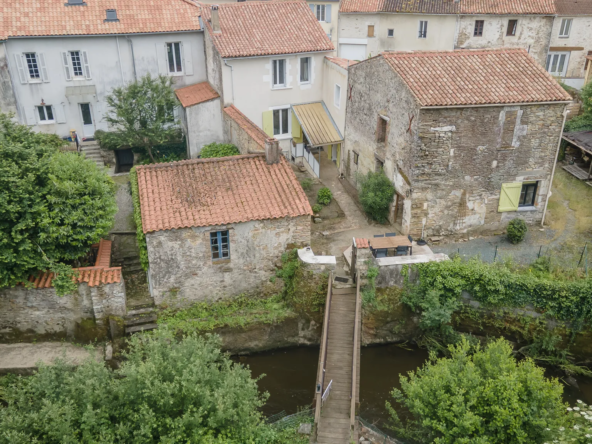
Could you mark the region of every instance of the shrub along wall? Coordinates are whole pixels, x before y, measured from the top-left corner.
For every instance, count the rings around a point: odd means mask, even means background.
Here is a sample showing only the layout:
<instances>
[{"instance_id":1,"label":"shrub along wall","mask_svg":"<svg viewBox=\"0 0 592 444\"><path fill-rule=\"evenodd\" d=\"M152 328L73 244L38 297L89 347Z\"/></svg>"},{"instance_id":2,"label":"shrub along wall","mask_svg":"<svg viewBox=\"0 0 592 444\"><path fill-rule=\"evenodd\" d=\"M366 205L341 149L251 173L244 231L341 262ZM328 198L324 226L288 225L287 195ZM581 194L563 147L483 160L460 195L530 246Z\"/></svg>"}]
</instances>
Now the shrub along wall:
<instances>
[{"instance_id":1,"label":"shrub along wall","mask_svg":"<svg viewBox=\"0 0 592 444\"><path fill-rule=\"evenodd\" d=\"M148 254L147 250L146 237L143 231L140 202L139 197L137 173L135 167L131 169L129 174L131 187L134 210L134 220L136 224L136 233L140 255L140 262L144 271L148 271Z\"/></svg>"}]
</instances>

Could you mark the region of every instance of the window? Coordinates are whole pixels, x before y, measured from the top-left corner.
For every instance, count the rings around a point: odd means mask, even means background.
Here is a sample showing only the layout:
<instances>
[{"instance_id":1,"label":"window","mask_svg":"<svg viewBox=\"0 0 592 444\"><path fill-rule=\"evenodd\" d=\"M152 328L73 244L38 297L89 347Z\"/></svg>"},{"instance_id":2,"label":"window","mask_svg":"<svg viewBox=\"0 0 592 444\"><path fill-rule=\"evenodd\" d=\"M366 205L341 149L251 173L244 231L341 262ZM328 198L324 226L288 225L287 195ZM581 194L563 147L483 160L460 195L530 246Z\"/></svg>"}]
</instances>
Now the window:
<instances>
[{"instance_id":1,"label":"window","mask_svg":"<svg viewBox=\"0 0 592 444\"><path fill-rule=\"evenodd\" d=\"M117 11L114 9L107 9L106 12L106 19L103 21L108 22L118 22Z\"/></svg>"},{"instance_id":2,"label":"window","mask_svg":"<svg viewBox=\"0 0 592 444\"><path fill-rule=\"evenodd\" d=\"M27 65L29 76L31 80L41 79L40 74L38 62L36 53L24 53Z\"/></svg>"},{"instance_id":3,"label":"window","mask_svg":"<svg viewBox=\"0 0 592 444\"><path fill-rule=\"evenodd\" d=\"M284 58L279 60L274 60L272 65L273 69L273 87L275 88L282 87L286 87L285 76L286 78L285 68L286 62Z\"/></svg>"},{"instance_id":4,"label":"window","mask_svg":"<svg viewBox=\"0 0 592 444\"><path fill-rule=\"evenodd\" d=\"M300 83L309 83L311 77L310 73L311 65L311 61L310 57L303 57L301 58L300 59Z\"/></svg>"},{"instance_id":5,"label":"window","mask_svg":"<svg viewBox=\"0 0 592 444\"><path fill-rule=\"evenodd\" d=\"M378 119L378 123L377 127L376 136L377 143L385 143L386 139L387 127L387 120L381 116L379 116Z\"/></svg>"},{"instance_id":6,"label":"window","mask_svg":"<svg viewBox=\"0 0 592 444\"><path fill-rule=\"evenodd\" d=\"M53 123L54 121L53 111L51 106L47 105L42 105L44 106L37 106L37 109L40 123Z\"/></svg>"},{"instance_id":7,"label":"window","mask_svg":"<svg viewBox=\"0 0 592 444\"><path fill-rule=\"evenodd\" d=\"M529 183L523 183L522 185L519 203L519 207L527 207L534 206L537 188L537 182L531 182Z\"/></svg>"},{"instance_id":8,"label":"window","mask_svg":"<svg viewBox=\"0 0 592 444\"><path fill-rule=\"evenodd\" d=\"M212 259L213 260L229 259L229 233L226 229L226 231L211 232L210 236Z\"/></svg>"},{"instance_id":9,"label":"window","mask_svg":"<svg viewBox=\"0 0 592 444\"><path fill-rule=\"evenodd\" d=\"M375 158L375 172L378 172L383 171L384 167L384 162L381 160L377 158Z\"/></svg>"},{"instance_id":10,"label":"window","mask_svg":"<svg viewBox=\"0 0 592 444\"><path fill-rule=\"evenodd\" d=\"M334 103L337 108L340 108L341 94L341 89L340 85L336 84L335 83L334 94Z\"/></svg>"},{"instance_id":11,"label":"window","mask_svg":"<svg viewBox=\"0 0 592 444\"><path fill-rule=\"evenodd\" d=\"M374 25L369 25L368 27L367 36L370 37L374 37Z\"/></svg>"},{"instance_id":12,"label":"window","mask_svg":"<svg viewBox=\"0 0 592 444\"><path fill-rule=\"evenodd\" d=\"M510 36L514 36L516 35L517 27L518 20L509 20L508 23L507 34L505 35Z\"/></svg>"},{"instance_id":13,"label":"window","mask_svg":"<svg viewBox=\"0 0 592 444\"><path fill-rule=\"evenodd\" d=\"M479 37L483 36L484 22L484 20L476 20L475 23L474 32L474 36Z\"/></svg>"},{"instance_id":14,"label":"window","mask_svg":"<svg viewBox=\"0 0 592 444\"><path fill-rule=\"evenodd\" d=\"M561 38L567 38L569 37L572 24L572 19L562 19L560 27L559 36Z\"/></svg>"},{"instance_id":15,"label":"window","mask_svg":"<svg viewBox=\"0 0 592 444\"><path fill-rule=\"evenodd\" d=\"M554 76L559 77L565 77L570 53L568 52L551 52L548 54L546 68L549 73Z\"/></svg>"},{"instance_id":16,"label":"window","mask_svg":"<svg viewBox=\"0 0 592 444\"><path fill-rule=\"evenodd\" d=\"M353 154L353 161L355 165L358 165L359 158L359 154L358 153L354 151Z\"/></svg>"},{"instance_id":17,"label":"window","mask_svg":"<svg viewBox=\"0 0 592 444\"><path fill-rule=\"evenodd\" d=\"M73 75L75 77L84 77L82 64L80 51L70 51L69 54L70 56Z\"/></svg>"},{"instance_id":18,"label":"window","mask_svg":"<svg viewBox=\"0 0 592 444\"><path fill-rule=\"evenodd\" d=\"M321 22L325 22L326 20L326 9L325 5L316 5L316 16L318 21Z\"/></svg>"},{"instance_id":19,"label":"window","mask_svg":"<svg viewBox=\"0 0 592 444\"><path fill-rule=\"evenodd\" d=\"M388 29L387 32L387 37L394 37L394 29Z\"/></svg>"},{"instance_id":20,"label":"window","mask_svg":"<svg viewBox=\"0 0 592 444\"><path fill-rule=\"evenodd\" d=\"M427 33L428 21L422 21L419 21L419 33L418 38L427 38Z\"/></svg>"},{"instance_id":21,"label":"window","mask_svg":"<svg viewBox=\"0 0 592 444\"><path fill-rule=\"evenodd\" d=\"M168 65L169 73L182 73L181 43L179 41L174 43L167 43L167 47Z\"/></svg>"},{"instance_id":22,"label":"window","mask_svg":"<svg viewBox=\"0 0 592 444\"><path fill-rule=\"evenodd\" d=\"M273 132L274 136L277 135L282 135L289 134L289 108L284 108L286 109L281 109L273 110Z\"/></svg>"}]
</instances>

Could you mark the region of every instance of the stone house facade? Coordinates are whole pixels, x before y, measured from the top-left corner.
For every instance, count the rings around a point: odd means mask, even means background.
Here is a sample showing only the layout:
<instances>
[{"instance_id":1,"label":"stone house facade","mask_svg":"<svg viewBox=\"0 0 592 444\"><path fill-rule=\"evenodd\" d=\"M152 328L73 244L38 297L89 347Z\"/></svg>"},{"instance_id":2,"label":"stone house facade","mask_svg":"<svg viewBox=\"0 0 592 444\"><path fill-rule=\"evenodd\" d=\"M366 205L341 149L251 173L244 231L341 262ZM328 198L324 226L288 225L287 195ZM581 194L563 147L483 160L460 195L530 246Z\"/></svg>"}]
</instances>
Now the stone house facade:
<instances>
[{"instance_id":1,"label":"stone house facade","mask_svg":"<svg viewBox=\"0 0 592 444\"><path fill-rule=\"evenodd\" d=\"M266 144L265 154L251 154L209 159L196 159L166 164L138 166L137 170L143 227L148 248L150 291L157 305L183 306L200 301L211 301L255 290L273 276L277 262L287 249L310 244L310 228L312 212L306 196L286 159L281 155L277 141L271 140Z\"/></svg>"},{"instance_id":2,"label":"stone house facade","mask_svg":"<svg viewBox=\"0 0 592 444\"><path fill-rule=\"evenodd\" d=\"M385 53L349 68L349 87L353 91L347 107L345 144L346 157L341 171L353 185L359 186L359 175L382 169L395 185L396 195L389 218L404 233L415 237L467 232L501 230L511 218L520 217L531 223L540 223L544 216L565 116L564 109L571 98L545 70L522 49L503 49L405 53L401 52ZM514 67L502 72L494 69L501 64Z\"/></svg>"}]
</instances>

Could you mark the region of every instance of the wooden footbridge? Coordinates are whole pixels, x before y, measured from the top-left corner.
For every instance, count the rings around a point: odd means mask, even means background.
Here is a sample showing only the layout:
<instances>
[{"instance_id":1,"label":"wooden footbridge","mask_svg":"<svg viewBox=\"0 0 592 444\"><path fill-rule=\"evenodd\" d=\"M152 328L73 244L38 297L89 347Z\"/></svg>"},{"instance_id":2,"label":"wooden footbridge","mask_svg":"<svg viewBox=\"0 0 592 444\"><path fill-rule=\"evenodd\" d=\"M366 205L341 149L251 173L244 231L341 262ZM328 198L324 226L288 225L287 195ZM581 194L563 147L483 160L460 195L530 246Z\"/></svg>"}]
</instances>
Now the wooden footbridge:
<instances>
[{"instance_id":1,"label":"wooden footbridge","mask_svg":"<svg viewBox=\"0 0 592 444\"><path fill-rule=\"evenodd\" d=\"M311 439L311 443L347 444L358 440L356 413L359 402L361 306L359 280L357 285L332 280L334 276L330 275L325 310L317 378L316 393L315 427Z\"/></svg>"}]
</instances>

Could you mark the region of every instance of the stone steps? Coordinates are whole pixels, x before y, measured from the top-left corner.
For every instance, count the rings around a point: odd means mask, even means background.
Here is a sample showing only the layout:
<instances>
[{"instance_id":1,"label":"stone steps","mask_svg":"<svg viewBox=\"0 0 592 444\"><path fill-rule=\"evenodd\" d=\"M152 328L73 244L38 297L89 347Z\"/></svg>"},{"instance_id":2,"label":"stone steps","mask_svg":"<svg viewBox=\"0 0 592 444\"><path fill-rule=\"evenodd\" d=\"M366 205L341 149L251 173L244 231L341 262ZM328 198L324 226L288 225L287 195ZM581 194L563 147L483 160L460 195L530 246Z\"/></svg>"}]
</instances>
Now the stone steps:
<instances>
[{"instance_id":1,"label":"stone steps","mask_svg":"<svg viewBox=\"0 0 592 444\"><path fill-rule=\"evenodd\" d=\"M135 333L148 330L158 329L156 308L152 302L147 304L141 304L133 306L127 313L128 314L124 317L125 333L129 335Z\"/></svg>"},{"instance_id":2,"label":"stone steps","mask_svg":"<svg viewBox=\"0 0 592 444\"><path fill-rule=\"evenodd\" d=\"M94 142L89 143L82 143L80 147L81 153L83 153L87 159L92 160L96 163L98 167L102 169L105 166L101 155L101 151L99 145Z\"/></svg>"}]
</instances>

